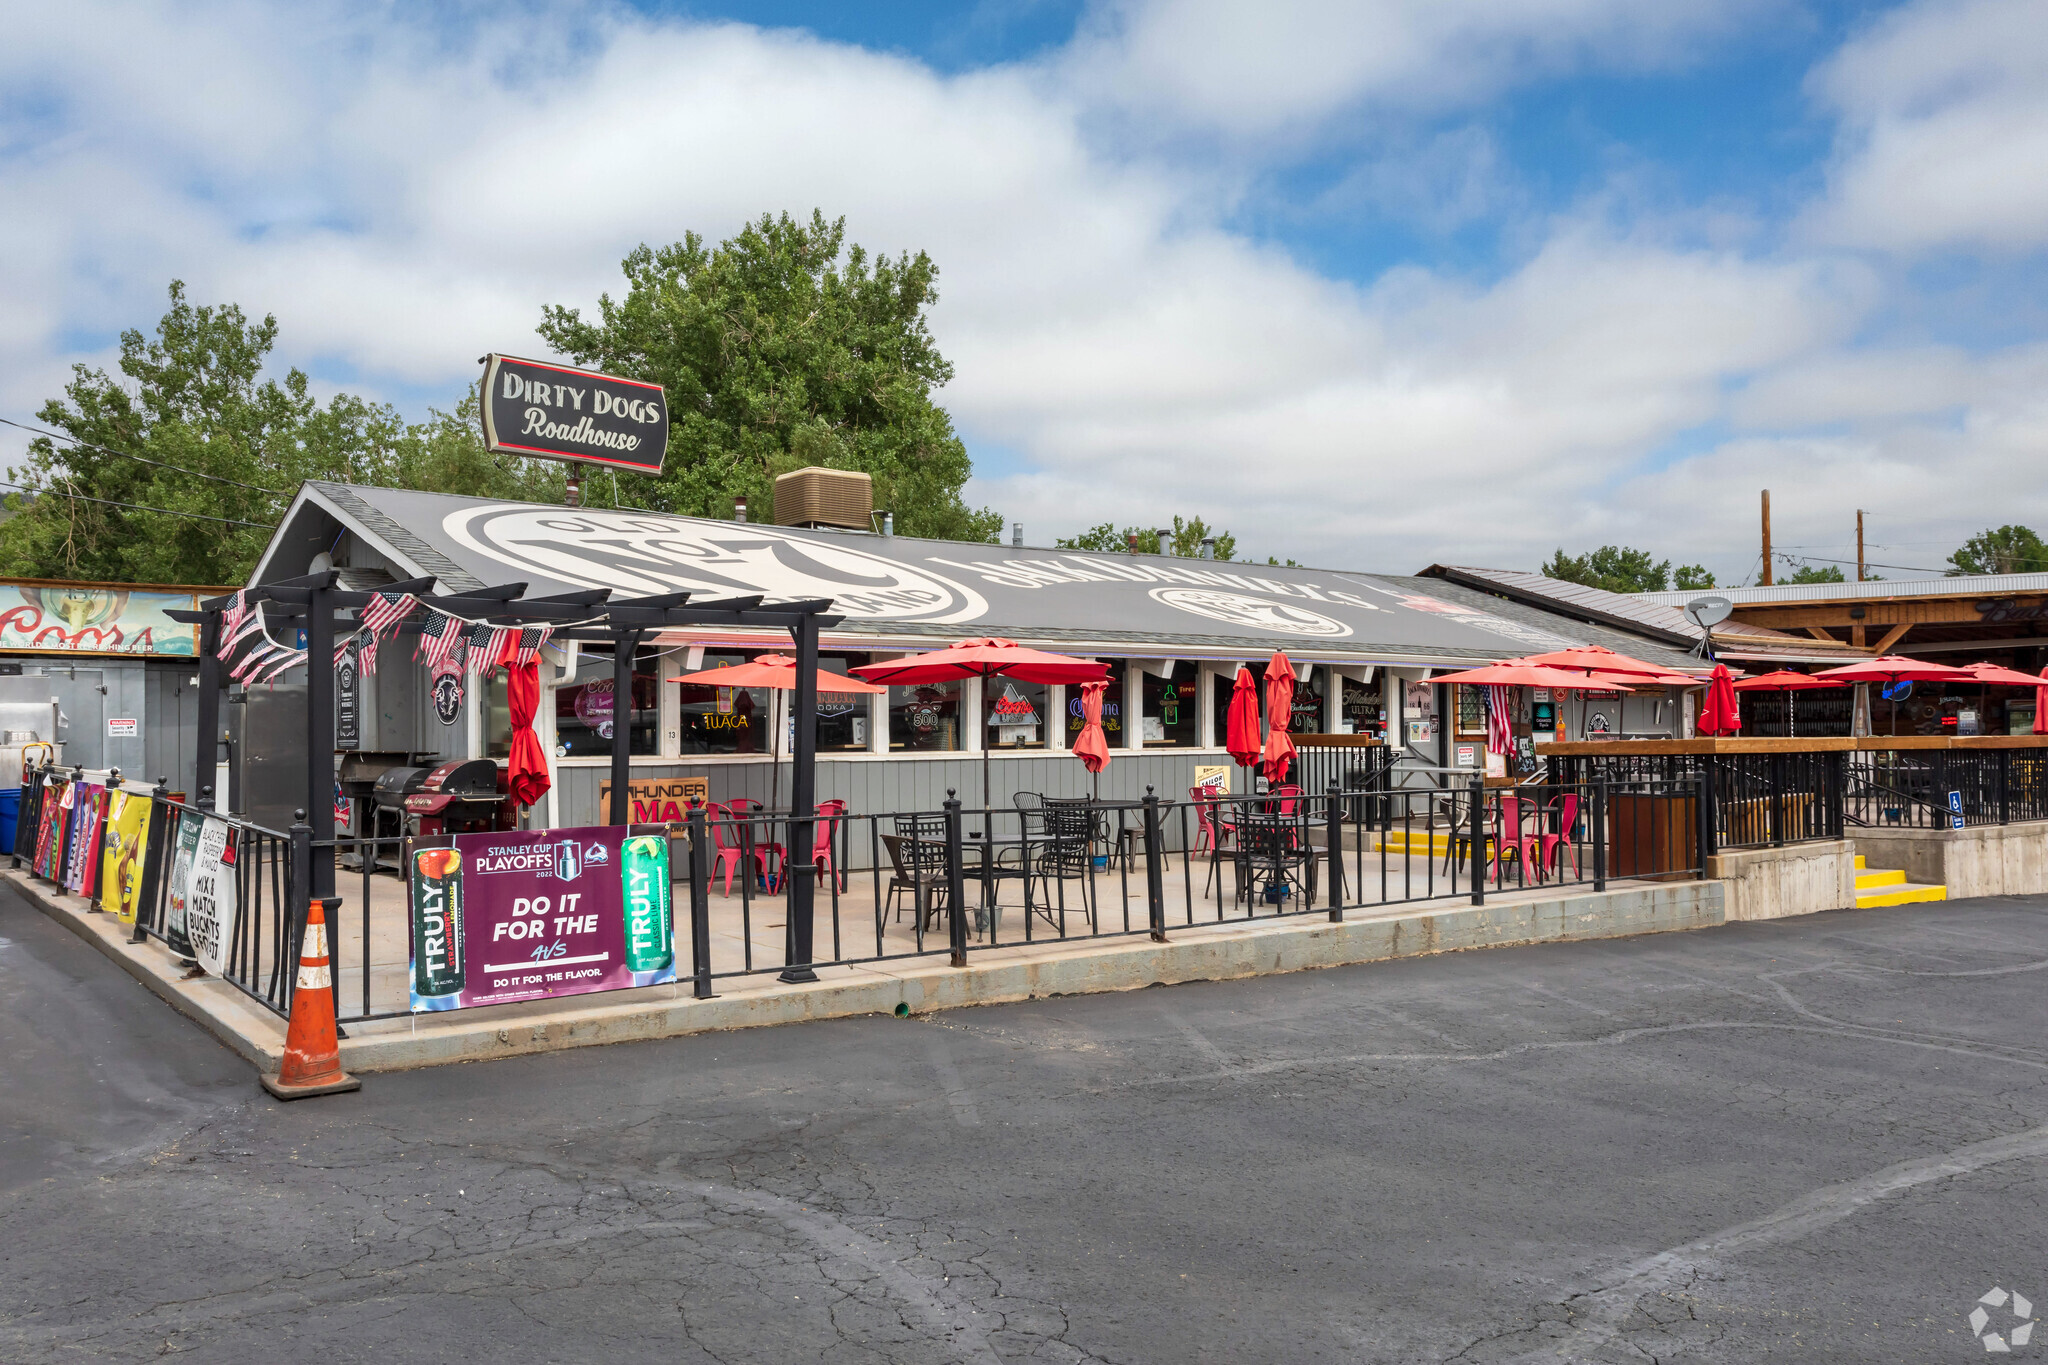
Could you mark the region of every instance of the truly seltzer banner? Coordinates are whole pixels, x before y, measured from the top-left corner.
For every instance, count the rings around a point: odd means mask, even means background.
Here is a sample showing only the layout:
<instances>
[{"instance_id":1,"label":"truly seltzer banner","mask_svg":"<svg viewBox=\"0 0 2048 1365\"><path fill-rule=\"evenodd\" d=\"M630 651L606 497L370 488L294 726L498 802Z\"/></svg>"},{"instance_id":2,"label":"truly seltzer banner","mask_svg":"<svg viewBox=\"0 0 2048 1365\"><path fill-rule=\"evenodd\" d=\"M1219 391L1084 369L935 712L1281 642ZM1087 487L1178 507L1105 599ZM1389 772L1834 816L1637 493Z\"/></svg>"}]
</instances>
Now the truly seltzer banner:
<instances>
[{"instance_id":1,"label":"truly seltzer banner","mask_svg":"<svg viewBox=\"0 0 2048 1365\"><path fill-rule=\"evenodd\" d=\"M408 871L412 924L410 972L411 1007L416 1013L672 982L676 977L667 839L663 833L634 833L625 825L456 835L451 846L414 849Z\"/></svg>"}]
</instances>

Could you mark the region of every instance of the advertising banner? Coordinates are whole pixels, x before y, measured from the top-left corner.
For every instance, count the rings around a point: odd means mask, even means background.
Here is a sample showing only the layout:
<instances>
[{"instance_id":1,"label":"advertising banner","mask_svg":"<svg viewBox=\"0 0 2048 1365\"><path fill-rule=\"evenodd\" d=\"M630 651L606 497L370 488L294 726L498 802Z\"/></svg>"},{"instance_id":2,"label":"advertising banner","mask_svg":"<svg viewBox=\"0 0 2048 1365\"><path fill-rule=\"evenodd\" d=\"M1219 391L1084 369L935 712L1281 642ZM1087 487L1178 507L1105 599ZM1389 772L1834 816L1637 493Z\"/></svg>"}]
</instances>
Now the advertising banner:
<instances>
[{"instance_id":1,"label":"advertising banner","mask_svg":"<svg viewBox=\"0 0 2048 1365\"><path fill-rule=\"evenodd\" d=\"M180 814L174 848L174 858L170 873L163 932L167 947L175 953L190 957L192 950L188 927L189 893L192 873L204 820L197 812L185 811Z\"/></svg>"},{"instance_id":2,"label":"advertising banner","mask_svg":"<svg viewBox=\"0 0 2048 1365\"><path fill-rule=\"evenodd\" d=\"M223 820L209 817L203 819L188 870L188 883L184 899L186 930L192 953L203 969L216 976L225 974L237 927L236 843L235 830Z\"/></svg>"},{"instance_id":3,"label":"advertising banner","mask_svg":"<svg viewBox=\"0 0 2048 1365\"><path fill-rule=\"evenodd\" d=\"M414 849L409 870L411 913L411 1009L418 1013L674 982L676 975L667 837L661 833L634 833L628 825L557 830L456 835L452 846Z\"/></svg>"},{"instance_id":4,"label":"advertising banner","mask_svg":"<svg viewBox=\"0 0 2048 1365\"><path fill-rule=\"evenodd\" d=\"M125 588L9 581L0 584L0 649L103 654L197 656L197 626L171 620L168 610L193 610L199 597L192 591L154 591Z\"/></svg>"},{"instance_id":5,"label":"advertising banner","mask_svg":"<svg viewBox=\"0 0 2048 1365\"><path fill-rule=\"evenodd\" d=\"M101 875L105 891L102 903L125 924L134 924L141 890L151 803L147 797L133 795L116 788L109 795Z\"/></svg>"},{"instance_id":6,"label":"advertising banner","mask_svg":"<svg viewBox=\"0 0 2048 1365\"><path fill-rule=\"evenodd\" d=\"M99 788L85 782L73 782L67 790L68 818L65 837L64 854L57 879L66 890L78 892L83 884L83 867L90 852L89 839Z\"/></svg>"},{"instance_id":7,"label":"advertising banner","mask_svg":"<svg viewBox=\"0 0 2048 1365\"><path fill-rule=\"evenodd\" d=\"M41 806L37 851L33 867L35 874L51 880L58 880L57 871L61 866L64 836L69 823L72 783L46 785Z\"/></svg>"},{"instance_id":8,"label":"advertising banner","mask_svg":"<svg viewBox=\"0 0 2048 1365\"><path fill-rule=\"evenodd\" d=\"M96 897L101 857L106 788L96 784L87 784L81 793L78 803L77 839L71 861L73 877L71 887L77 894L89 898Z\"/></svg>"}]
</instances>

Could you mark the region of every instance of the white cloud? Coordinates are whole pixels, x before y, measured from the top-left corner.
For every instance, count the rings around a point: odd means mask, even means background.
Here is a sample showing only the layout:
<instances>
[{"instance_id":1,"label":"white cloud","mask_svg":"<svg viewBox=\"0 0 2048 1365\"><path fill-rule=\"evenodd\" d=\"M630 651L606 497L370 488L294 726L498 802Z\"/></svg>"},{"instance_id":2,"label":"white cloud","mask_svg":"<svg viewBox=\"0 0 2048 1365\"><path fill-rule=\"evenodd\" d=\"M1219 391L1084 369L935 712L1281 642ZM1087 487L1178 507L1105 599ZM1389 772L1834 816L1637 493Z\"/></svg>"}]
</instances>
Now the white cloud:
<instances>
[{"instance_id":1,"label":"white cloud","mask_svg":"<svg viewBox=\"0 0 2048 1365\"><path fill-rule=\"evenodd\" d=\"M1171 157L1105 151L1088 71L1183 70L1174 100L1199 101L1208 81L1261 87L1213 104L1216 120L1267 129L1361 98L1467 100L1548 63L1678 61L1689 25L1736 11L1554 0L1529 7L1370 4L1336 22L1352 56L1292 81L1281 49L1313 36L1308 11L1281 11L1234 77L1214 66L1229 37L1216 11L1128 10L1061 59L944 77L911 60L754 28L531 12L462 44L379 10L74 6L24 19L25 39L0 52L0 81L28 94L0 108L0 406L15 415L53 394L80 336L154 320L167 278L281 319L284 360L357 375L351 388L458 393L484 349L530 350L542 303L592 303L633 244L728 233L762 210L846 213L853 238L875 249L928 248L944 269L935 328L960 377L942 396L973 443L1013 452L1019 470L970 489L1024 523L1034 543L1104 520L1140 525L1190 511L1237 532L1247 547L1336 566L1403 569L1440 557L1530 565L1554 548L1632 539L1689 559L1744 542L1758 478L1815 503L1893 498L1901 516L1962 522L1993 488L2003 505L2031 506L2000 472L2044 432L2038 356L2025 348L1987 361L1936 347L1892 353L1850 343L1892 285L1832 258L1701 244L1698 224L1650 225L1603 205L1517 225L1533 248L1484 284L1406 266L1365 287L1332 280L1223 226L1237 186ZM1469 137L1445 145L1478 171L1412 183L1391 172L1368 190L1455 219L1485 208L1489 145ZM1654 454L1721 427L1735 435L1657 475ZM1968 481L1926 477L1917 460L1971 470ZM1156 56L1172 30L1194 47Z\"/></svg>"},{"instance_id":2,"label":"white cloud","mask_svg":"<svg viewBox=\"0 0 2048 1365\"><path fill-rule=\"evenodd\" d=\"M1812 87L1844 120L1844 140L1828 198L1811 213L1810 231L1824 241L1905 251L1953 245L2025 251L2048 243L2048 102L2048 12L2038 0L1924 0L1893 13L1846 47L1814 76Z\"/></svg>"}]
</instances>

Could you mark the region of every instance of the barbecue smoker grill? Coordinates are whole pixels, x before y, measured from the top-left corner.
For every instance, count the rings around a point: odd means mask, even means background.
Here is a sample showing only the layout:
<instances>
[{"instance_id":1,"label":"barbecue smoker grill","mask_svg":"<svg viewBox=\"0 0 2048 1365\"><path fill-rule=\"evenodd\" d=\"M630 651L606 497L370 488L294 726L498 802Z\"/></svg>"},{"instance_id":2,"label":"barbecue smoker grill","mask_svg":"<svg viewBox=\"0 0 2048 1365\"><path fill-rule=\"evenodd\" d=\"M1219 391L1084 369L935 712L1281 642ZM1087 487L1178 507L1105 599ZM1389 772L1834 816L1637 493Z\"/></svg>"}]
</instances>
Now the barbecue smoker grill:
<instances>
[{"instance_id":1,"label":"barbecue smoker grill","mask_svg":"<svg viewBox=\"0 0 2048 1365\"><path fill-rule=\"evenodd\" d=\"M389 770L376 781L374 799L379 808L401 810L413 827L409 832L423 836L516 829L515 811L507 793L504 772L489 759L451 761L432 768L402 767Z\"/></svg>"}]
</instances>

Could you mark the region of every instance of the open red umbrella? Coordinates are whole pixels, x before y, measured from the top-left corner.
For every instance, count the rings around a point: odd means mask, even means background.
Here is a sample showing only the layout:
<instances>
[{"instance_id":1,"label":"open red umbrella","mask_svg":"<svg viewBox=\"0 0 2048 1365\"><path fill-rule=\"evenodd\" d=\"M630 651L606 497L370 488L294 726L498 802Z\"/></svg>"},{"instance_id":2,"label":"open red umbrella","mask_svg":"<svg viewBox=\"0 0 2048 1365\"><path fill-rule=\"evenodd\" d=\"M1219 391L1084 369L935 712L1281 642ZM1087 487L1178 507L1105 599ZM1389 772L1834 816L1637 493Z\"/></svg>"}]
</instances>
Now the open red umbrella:
<instances>
[{"instance_id":1,"label":"open red umbrella","mask_svg":"<svg viewBox=\"0 0 2048 1365\"><path fill-rule=\"evenodd\" d=\"M1269 784L1278 783L1293 761L1296 749L1289 733L1295 684L1294 667L1283 652L1276 651L1265 669L1267 724L1267 738L1263 749L1262 768Z\"/></svg>"},{"instance_id":2,"label":"open red umbrella","mask_svg":"<svg viewBox=\"0 0 2048 1365\"><path fill-rule=\"evenodd\" d=\"M1510 663L1610 674L1660 675L1673 673L1668 667L1645 662L1599 646L1588 645L1526 656L1506 661Z\"/></svg>"},{"instance_id":3,"label":"open red umbrella","mask_svg":"<svg viewBox=\"0 0 2048 1365\"><path fill-rule=\"evenodd\" d=\"M1708 736L1739 733L1741 721L1732 675L1724 664L1716 664L1704 706L1699 719L1699 730Z\"/></svg>"},{"instance_id":4,"label":"open red umbrella","mask_svg":"<svg viewBox=\"0 0 2048 1365\"><path fill-rule=\"evenodd\" d=\"M1511 661L1434 677L1430 682L1469 685L1500 685L1565 690L1579 690L1591 687L1601 690L1630 691L1628 687L1603 679L1590 679L1584 673Z\"/></svg>"},{"instance_id":5,"label":"open red umbrella","mask_svg":"<svg viewBox=\"0 0 2048 1365\"><path fill-rule=\"evenodd\" d=\"M967 639L945 649L862 666L849 671L874 683L905 685L1005 676L1043 684L1079 684L1107 680L1107 668L1100 662L1031 649L1004 638ZM985 808L989 805L989 748L982 742Z\"/></svg>"},{"instance_id":6,"label":"open red umbrella","mask_svg":"<svg viewBox=\"0 0 2048 1365\"><path fill-rule=\"evenodd\" d=\"M1792 693L1803 690L1824 690L1842 686L1842 684L1826 682L1809 675L1790 670L1781 669L1773 672L1736 681L1733 685L1736 692L1777 691L1784 700L1787 710L1787 736L1796 736L1796 713Z\"/></svg>"},{"instance_id":7,"label":"open red umbrella","mask_svg":"<svg viewBox=\"0 0 2048 1365\"><path fill-rule=\"evenodd\" d=\"M516 661L521 631L509 631L498 662L506 668L508 709L510 714L511 736L507 777L509 794L519 805L529 807L536 803L551 786L545 751L533 726L539 703L538 658L522 663Z\"/></svg>"},{"instance_id":8,"label":"open red umbrella","mask_svg":"<svg viewBox=\"0 0 2048 1365\"><path fill-rule=\"evenodd\" d=\"M786 655L763 654L746 663L680 675L670 680L676 683L731 688L758 688L781 692L793 692L797 685L796 660ZM816 691L818 696L886 693L887 687L819 669L816 673ZM772 764L770 808L777 806L779 795L779 729L775 706L771 700L768 734Z\"/></svg>"},{"instance_id":9,"label":"open red umbrella","mask_svg":"<svg viewBox=\"0 0 2048 1365\"><path fill-rule=\"evenodd\" d=\"M1882 687L1891 688L1902 682L1977 682L1977 678L1967 670L1931 663L1902 656L1879 656L1812 675L1836 686L1878 682ZM1893 734L1897 726L1897 706L1895 698L1892 705Z\"/></svg>"},{"instance_id":10,"label":"open red umbrella","mask_svg":"<svg viewBox=\"0 0 2048 1365\"><path fill-rule=\"evenodd\" d=\"M1111 756L1101 722L1106 681L1094 681L1080 685L1083 725L1070 748L1095 780L1095 793L1099 798L1099 774L1110 762Z\"/></svg>"}]
</instances>

